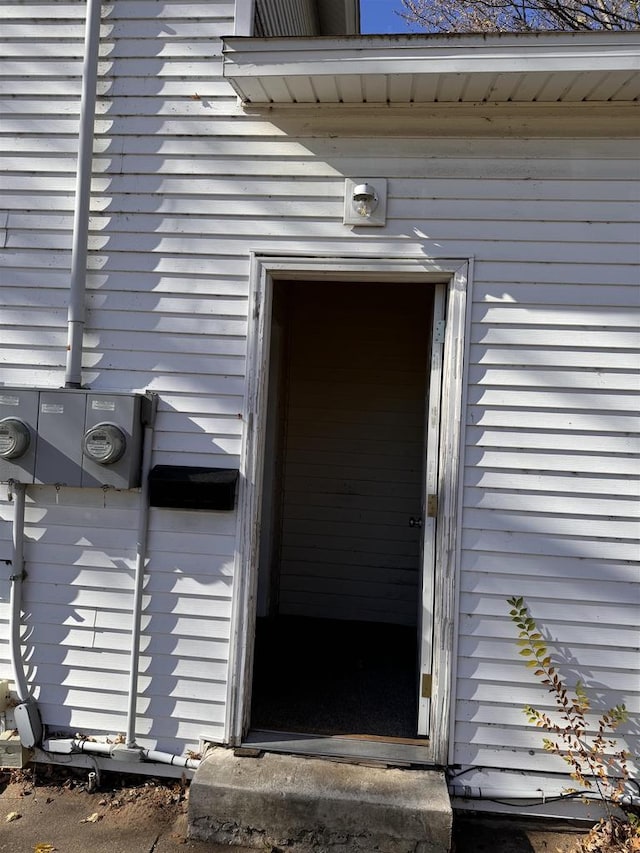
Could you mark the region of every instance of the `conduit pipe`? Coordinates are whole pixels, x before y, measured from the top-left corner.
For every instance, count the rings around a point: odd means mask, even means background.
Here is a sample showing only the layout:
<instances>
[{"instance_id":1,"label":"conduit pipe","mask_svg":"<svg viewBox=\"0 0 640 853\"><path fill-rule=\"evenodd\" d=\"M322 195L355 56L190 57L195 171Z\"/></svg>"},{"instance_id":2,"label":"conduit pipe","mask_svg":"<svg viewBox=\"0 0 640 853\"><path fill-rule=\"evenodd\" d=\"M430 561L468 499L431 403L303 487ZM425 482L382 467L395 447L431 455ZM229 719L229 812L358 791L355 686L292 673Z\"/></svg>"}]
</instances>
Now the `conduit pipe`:
<instances>
[{"instance_id":1,"label":"conduit pipe","mask_svg":"<svg viewBox=\"0 0 640 853\"><path fill-rule=\"evenodd\" d=\"M101 0L87 0L80 114L78 154L69 301L68 310L68 333L65 388L80 388L82 384L82 358L85 317L85 303L88 237L92 168L97 75L101 13Z\"/></svg>"},{"instance_id":2,"label":"conduit pipe","mask_svg":"<svg viewBox=\"0 0 640 853\"><path fill-rule=\"evenodd\" d=\"M26 702L30 696L22 660L21 641L21 620L22 586L24 571L24 529L26 494L26 486L22 483L14 481L9 483L9 497L13 502L12 539L12 568L10 594L10 639L11 661L15 689L20 703Z\"/></svg>"},{"instance_id":3,"label":"conduit pipe","mask_svg":"<svg viewBox=\"0 0 640 853\"><path fill-rule=\"evenodd\" d=\"M129 749L122 749L122 745L91 740L67 739L45 740L42 746L44 751L56 754L63 754L84 753L102 755L112 758L117 758L120 751L124 754L119 758L133 758ZM140 760L171 765L192 770L197 770L201 760L159 751L136 747L136 759Z\"/></svg>"},{"instance_id":4,"label":"conduit pipe","mask_svg":"<svg viewBox=\"0 0 640 853\"><path fill-rule=\"evenodd\" d=\"M136 761L141 760L165 764L195 770L199 765L199 760L137 746L135 738L135 731L137 712L138 680L142 606L147 548L149 513L149 474L151 467L154 428L158 399L156 394L151 394L147 421L144 428L141 473L141 484L133 603L127 726L125 744L112 744L91 740L65 739L53 739L45 741L42 746L43 750L56 754L89 753L105 755L115 759Z\"/></svg>"},{"instance_id":5,"label":"conduit pipe","mask_svg":"<svg viewBox=\"0 0 640 853\"><path fill-rule=\"evenodd\" d=\"M200 764L200 760L187 757L174 755L160 751L146 749L142 749L142 753L143 759L152 762L163 763L194 770L198 768Z\"/></svg>"},{"instance_id":6,"label":"conduit pipe","mask_svg":"<svg viewBox=\"0 0 640 853\"><path fill-rule=\"evenodd\" d=\"M34 699L30 695L22 658L21 639L21 622L22 588L24 576L24 530L26 495L26 485L20 482L9 480L9 496L14 505L12 528L12 566L10 596L10 654L15 688L19 701L14 710L15 724L23 746L30 748L40 742L42 735L42 725L38 708Z\"/></svg>"},{"instance_id":7,"label":"conduit pipe","mask_svg":"<svg viewBox=\"0 0 640 853\"><path fill-rule=\"evenodd\" d=\"M135 731L136 727L141 626L142 605L147 549L149 517L149 476L151 464L154 429L158 398L153 393L150 397L150 409L144 431L141 470L141 484L134 585L134 592L132 610L132 621L127 723L125 744L128 748L136 747Z\"/></svg>"},{"instance_id":8,"label":"conduit pipe","mask_svg":"<svg viewBox=\"0 0 640 853\"><path fill-rule=\"evenodd\" d=\"M555 802L576 799L582 802L586 800L590 803L600 803L604 802L603 798L592 791L587 790L572 794L561 793L556 791L548 792L541 788L515 788L509 785L502 786L489 784L485 786L475 785L469 786L455 782L449 786L449 792L451 796L468 800L491 801L501 800L506 801L536 801L536 804L545 805ZM627 804L640 805L640 798L630 793L625 794L620 802L621 805Z\"/></svg>"}]
</instances>

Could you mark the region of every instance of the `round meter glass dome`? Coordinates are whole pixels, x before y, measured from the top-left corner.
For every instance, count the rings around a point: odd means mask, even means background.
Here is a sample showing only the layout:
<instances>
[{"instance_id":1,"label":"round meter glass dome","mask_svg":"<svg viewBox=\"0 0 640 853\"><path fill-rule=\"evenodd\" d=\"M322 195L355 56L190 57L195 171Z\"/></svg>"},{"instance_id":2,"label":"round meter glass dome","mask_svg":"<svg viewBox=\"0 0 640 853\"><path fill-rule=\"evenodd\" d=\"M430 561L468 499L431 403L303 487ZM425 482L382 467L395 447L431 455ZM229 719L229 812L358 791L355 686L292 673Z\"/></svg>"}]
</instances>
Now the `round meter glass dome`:
<instances>
[{"instance_id":1,"label":"round meter glass dome","mask_svg":"<svg viewBox=\"0 0 640 853\"><path fill-rule=\"evenodd\" d=\"M24 422L16 418L9 418L0 419L0 458L9 459L17 458L25 454L29 447L31 440L31 436L29 428Z\"/></svg>"},{"instance_id":2,"label":"round meter glass dome","mask_svg":"<svg viewBox=\"0 0 640 853\"><path fill-rule=\"evenodd\" d=\"M123 457L126 447L126 437L123 431L114 424L106 423L100 423L89 429L85 434L83 440L83 452L91 460L102 465L108 465L113 464Z\"/></svg>"}]
</instances>

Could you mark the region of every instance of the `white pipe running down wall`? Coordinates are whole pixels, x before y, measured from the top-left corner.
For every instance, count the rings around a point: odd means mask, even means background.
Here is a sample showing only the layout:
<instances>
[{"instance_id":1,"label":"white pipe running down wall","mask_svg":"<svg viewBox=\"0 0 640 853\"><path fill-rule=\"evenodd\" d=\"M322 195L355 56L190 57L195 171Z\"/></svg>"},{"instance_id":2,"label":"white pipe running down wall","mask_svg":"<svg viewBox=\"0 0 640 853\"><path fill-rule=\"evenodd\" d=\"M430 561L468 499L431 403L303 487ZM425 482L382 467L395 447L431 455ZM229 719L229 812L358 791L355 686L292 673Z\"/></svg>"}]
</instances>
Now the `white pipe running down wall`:
<instances>
[{"instance_id":1,"label":"white pipe running down wall","mask_svg":"<svg viewBox=\"0 0 640 853\"><path fill-rule=\"evenodd\" d=\"M11 662L16 693L21 704L29 700L29 691L22 660L21 641L21 618L22 586L24 570L24 529L26 494L26 485L17 481L9 484L9 493L14 505L12 532L12 565L10 595L10 642Z\"/></svg>"},{"instance_id":2,"label":"white pipe running down wall","mask_svg":"<svg viewBox=\"0 0 640 853\"><path fill-rule=\"evenodd\" d=\"M65 388L80 388L82 384L82 355L85 318L85 302L88 235L92 169L96 91L101 11L101 0L87 0L87 6L79 133L78 155L69 301L68 312L68 334Z\"/></svg>"},{"instance_id":3,"label":"white pipe running down wall","mask_svg":"<svg viewBox=\"0 0 640 853\"><path fill-rule=\"evenodd\" d=\"M15 687L19 702L14 708L14 719L22 745L30 749L38 744L42 737L42 724L37 704L30 694L23 664L21 642L21 617L22 591L24 575L24 531L26 496L26 484L9 480L9 494L14 503L14 511L12 529L12 566L10 600L10 654Z\"/></svg>"},{"instance_id":4,"label":"white pipe running down wall","mask_svg":"<svg viewBox=\"0 0 640 853\"><path fill-rule=\"evenodd\" d=\"M144 430L141 475L141 486L139 510L137 546L134 585L134 597L132 609L132 631L130 657L130 670L126 743L127 747L134 747L137 709L142 604L147 547L149 514L149 476L151 465L154 425L157 407L157 395L151 396L151 410Z\"/></svg>"}]
</instances>

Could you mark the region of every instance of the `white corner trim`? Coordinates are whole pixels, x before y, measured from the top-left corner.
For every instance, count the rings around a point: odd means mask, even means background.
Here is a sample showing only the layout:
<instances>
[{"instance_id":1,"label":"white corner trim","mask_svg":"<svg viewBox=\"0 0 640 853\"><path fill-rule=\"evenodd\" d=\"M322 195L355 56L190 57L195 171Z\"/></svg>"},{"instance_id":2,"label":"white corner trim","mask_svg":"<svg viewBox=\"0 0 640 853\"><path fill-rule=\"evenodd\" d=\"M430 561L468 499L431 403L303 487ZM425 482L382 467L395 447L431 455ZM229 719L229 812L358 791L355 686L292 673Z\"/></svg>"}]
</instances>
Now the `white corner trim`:
<instances>
[{"instance_id":1,"label":"white corner trim","mask_svg":"<svg viewBox=\"0 0 640 853\"><path fill-rule=\"evenodd\" d=\"M234 36L253 36L253 26L255 10L255 0L235 0L235 15Z\"/></svg>"}]
</instances>

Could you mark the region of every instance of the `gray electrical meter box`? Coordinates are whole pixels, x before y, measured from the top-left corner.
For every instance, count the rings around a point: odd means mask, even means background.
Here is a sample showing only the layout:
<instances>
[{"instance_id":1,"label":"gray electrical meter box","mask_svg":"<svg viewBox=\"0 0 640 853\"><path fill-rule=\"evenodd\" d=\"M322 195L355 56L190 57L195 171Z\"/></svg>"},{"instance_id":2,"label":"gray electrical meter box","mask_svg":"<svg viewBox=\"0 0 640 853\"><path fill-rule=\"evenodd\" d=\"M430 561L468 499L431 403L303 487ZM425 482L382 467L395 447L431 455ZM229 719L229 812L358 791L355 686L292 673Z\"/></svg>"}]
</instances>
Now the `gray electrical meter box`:
<instances>
[{"instance_id":1,"label":"gray electrical meter box","mask_svg":"<svg viewBox=\"0 0 640 853\"><path fill-rule=\"evenodd\" d=\"M96 487L109 486L122 489L140 486L143 420L149 417L151 409L150 397L128 393L101 393L80 389L41 390L0 387L0 483L11 479L28 484L56 485L74 487Z\"/></svg>"},{"instance_id":2,"label":"gray electrical meter box","mask_svg":"<svg viewBox=\"0 0 640 853\"><path fill-rule=\"evenodd\" d=\"M40 391L38 427L39 440L35 472L35 482L42 484L58 484L73 487L81 486L82 468L82 438L84 431L86 400L87 392L68 390Z\"/></svg>"},{"instance_id":3,"label":"gray electrical meter box","mask_svg":"<svg viewBox=\"0 0 640 853\"><path fill-rule=\"evenodd\" d=\"M82 467L82 486L96 487L106 485L123 489L137 487L140 483L141 446L142 442L141 407L141 396L126 394L88 393L87 398L84 435L82 441L83 458Z\"/></svg>"},{"instance_id":4,"label":"gray electrical meter box","mask_svg":"<svg viewBox=\"0 0 640 853\"><path fill-rule=\"evenodd\" d=\"M37 439L38 407L39 391L30 389L16 389L0 388L0 482L6 482L12 479L27 484L34 483Z\"/></svg>"}]
</instances>

